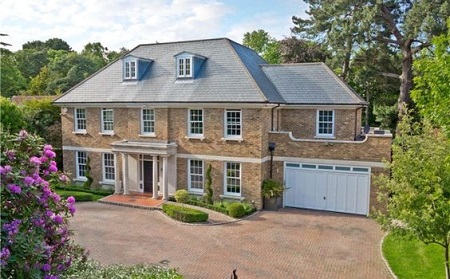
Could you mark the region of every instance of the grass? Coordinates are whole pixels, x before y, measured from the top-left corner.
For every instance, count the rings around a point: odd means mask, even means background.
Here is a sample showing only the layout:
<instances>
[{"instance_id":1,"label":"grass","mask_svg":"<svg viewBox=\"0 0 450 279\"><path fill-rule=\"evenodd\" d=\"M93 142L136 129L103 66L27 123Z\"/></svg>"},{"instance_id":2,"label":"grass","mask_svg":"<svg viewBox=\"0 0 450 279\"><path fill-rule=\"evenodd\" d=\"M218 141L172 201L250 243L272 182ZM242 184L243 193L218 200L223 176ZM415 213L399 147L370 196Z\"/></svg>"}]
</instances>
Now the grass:
<instances>
[{"instance_id":1,"label":"grass","mask_svg":"<svg viewBox=\"0 0 450 279\"><path fill-rule=\"evenodd\" d=\"M398 277L400 279L436 279L445 278L444 259L444 249L440 246L436 244L432 244L426 245L416 240L406 240L389 234L385 239L383 243L383 253L391 268Z\"/></svg>"}]
</instances>

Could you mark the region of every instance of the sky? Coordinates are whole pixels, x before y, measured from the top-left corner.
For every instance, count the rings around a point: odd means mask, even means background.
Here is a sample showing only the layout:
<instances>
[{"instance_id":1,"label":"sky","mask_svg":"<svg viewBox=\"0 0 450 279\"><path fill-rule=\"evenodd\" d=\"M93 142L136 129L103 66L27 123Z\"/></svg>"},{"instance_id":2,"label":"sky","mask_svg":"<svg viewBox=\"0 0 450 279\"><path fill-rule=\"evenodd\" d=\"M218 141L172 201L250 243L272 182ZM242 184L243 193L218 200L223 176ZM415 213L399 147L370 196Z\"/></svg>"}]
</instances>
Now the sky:
<instances>
[{"instance_id":1,"label":"sky","mask_svg":"<svg viewBox=\"0 0 450 279\"><path fill-rule=\"evenodd\" d=\"M87 43L99 42L110 50L118 50L122 47L131 49L140 44L156 43L227 37L241 44L244 33L262 29L278 40L291 36L292 16L306 17L305 12L307 4L300 0L115 0L0 0L0 32L9 36L1 37L2 41L11 44L7 49L14 51L21 49L23 44L30 41L38 40L45 41L50 38L60 38L64 40L76 51L81 51Z\"/></svg>"}]
</instances>

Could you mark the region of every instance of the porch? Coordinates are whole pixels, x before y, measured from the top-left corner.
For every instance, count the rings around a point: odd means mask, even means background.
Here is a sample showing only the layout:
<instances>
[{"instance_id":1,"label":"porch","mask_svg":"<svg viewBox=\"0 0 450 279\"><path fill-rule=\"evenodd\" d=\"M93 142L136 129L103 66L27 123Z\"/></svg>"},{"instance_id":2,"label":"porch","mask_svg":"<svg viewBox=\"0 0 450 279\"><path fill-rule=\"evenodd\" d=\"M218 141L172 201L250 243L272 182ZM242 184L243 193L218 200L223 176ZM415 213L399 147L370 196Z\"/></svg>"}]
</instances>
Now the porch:
<instances>
[{"instance_id":1,"label":"porch","mask_svg":"<svg viewBox=\"0 0 450 279\"><path fill-rule=\"evenodd\" d=\"M118 205L136 208L151 209L159 209L165 201L162 198L162 196L159 196L155 199L151 193L150 194L144 193L132 192L126 195L122 194L114 194L103 198L98 202L109 204Z\"/></svg>"}]
</instances>

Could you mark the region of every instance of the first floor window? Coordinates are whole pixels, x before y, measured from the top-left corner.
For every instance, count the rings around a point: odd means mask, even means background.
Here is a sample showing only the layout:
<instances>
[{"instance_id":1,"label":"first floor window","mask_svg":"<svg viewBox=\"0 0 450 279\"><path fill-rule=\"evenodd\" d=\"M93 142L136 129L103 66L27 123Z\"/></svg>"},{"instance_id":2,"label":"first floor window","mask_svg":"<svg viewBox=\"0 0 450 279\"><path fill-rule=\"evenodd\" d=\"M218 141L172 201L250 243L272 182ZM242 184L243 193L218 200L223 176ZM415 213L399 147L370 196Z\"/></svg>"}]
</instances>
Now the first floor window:
<instances>
[{"instance_id":1,"label":"first floor window","mask_svg":"<svg viewBox=\"0 0 450 279\"><path fill-rule=\"evenodd\" d=\"M225 113L225 137L234 138L240 138L242 133L241 132L242 127L241 110L226 110Z\"/></svg>"},{"instance_id":2,"label":"first floor window","mask_svg":"<svg viewBox=\"0 0 450 279\"><path fill-rule=\"evenodd\" d=\"M190 109L189 112L189 135L192 136L202 136L203 134L203 110L201 109Z\"/></svg>"},{"instance_id":3,"label":"first floor window","mask_svg":"<svg viewBox=\"0 0 450 279\"><path fill-rule=\"evenodd\" d=\"M108 181L114 181L115 179L115 169L114 158L114 154L108 153L104 153L103 156L103 180Z\"/></svg>"},{"instance_id":4,"label":"first floor window","mask_svg":"<svg viewBox=\"0 0 450 279\"><path fill-rule=\"evenodd\" d=\"M241 194L241 164L239 163L232 162L228 162L226 163L225 172L225 194L232 195L240 196Z\"/></svg>"},{"instance_id":5,"label":"first floor window","mask_svg":"<svg viewBox=\"0 0 450 279\"><path fill-rule=\"evenodd\" d=\"M316 135L319 136L326 136L330 137L334 135L334 111L332 110L318 110L317 113L317 120Z\"/></svg>"},{"instance_id":6,"label":"first floor window","mask_svg":"<svg viewBox=\"0 0 450 279\"><path fill-rule=\"evenodd\" d=\"M87 153L83 151L77 151L76 154L76 174L77 178L84 178L86 177L87 163Z\"/></svg>"},{"instance_id":7,"label":"first floor window","mask_svg":"<svg viewBox=\"0 0 450 279\"><path fill-rule=\"evenodd\" d=\"M155 114L153 109L142 109L141 120L141 134L145 135L149 135L154 134L155 130Z\"/></svg>"},{"instance_id":8,"label":"first floor window","mask_svg":"<svg viewBox=\"0 0 450 279\"><path fill-rule=\"evenodd\" d=\"M113 132L114 128L114 120L113 109L102 109L102 124L101 122L102 133L109 133Z\"/></svg>"},{"instance_id":9,"label":"first floor window","mask_svg":"<svg viewBox=\"0 0 450 279\"><path fill-rule=\"evenodd\" d=\"M189 190L192 191L199 192L203 192L204 184L204 165L202 160L189 160Z\"/></svg>"},{"instance_id":10,"label":"first floor window","mask_svg":"<svg viewBox=\"0 0 450 279\"><path fill-rule=\"evenodd\" d=\"M75 131L77 132L86 131L86 109L82 108L75 108L75 112L74 114L75 118L74 123L75 121Z\"/></svg>"}]
</instances>

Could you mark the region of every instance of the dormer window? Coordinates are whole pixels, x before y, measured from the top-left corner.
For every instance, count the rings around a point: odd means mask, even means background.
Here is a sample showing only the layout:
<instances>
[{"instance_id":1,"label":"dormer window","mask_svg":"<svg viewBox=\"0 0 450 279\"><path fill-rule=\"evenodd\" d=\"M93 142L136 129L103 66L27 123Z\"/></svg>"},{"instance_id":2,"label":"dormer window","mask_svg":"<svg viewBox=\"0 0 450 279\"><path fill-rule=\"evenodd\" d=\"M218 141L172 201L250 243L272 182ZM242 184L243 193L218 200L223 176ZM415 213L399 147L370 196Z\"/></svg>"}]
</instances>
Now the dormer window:
<instances>
[{"instance_id":1,"label":"dormer window","mask_svg":"<svg viewBox=\"0 0 450 279\"><path fill-rule=\"evenodd\" d=\"M129 55L122 58L123 64L123 80L126 81L138 81L143 79L149 71L152 61L153 60L144 58L138 57L131 55Z\"/></svg>"},{"instance_id":2,"label":"dormer window","mask_svg":"<svg viewBox=\"0 0 450 279\"><path fill-rule=\"evenodd\" d=\"M124 66L125 74L124 78L127 79L136 79L137 74L136 68L136 64L137 64L136 60L132 60L134 61L126 61Z\"/></svg>"},{"instance_id":3,"label":"dormer window","mask_svg":"<svg viewBox=\"0 0 450 279\"><path fill-rule=\"evenodd\" d=\"M191 64L192 59L191 57L187 57L185 58L179 58L178 61L178 77L192 77L192 62Z\"/></svg>"},{"instance_id":4,"label":"dormer window","mask_svg":"<svg viewBox=\"0 0 450 279\"><path fill-rule=\"evenodd\" d=\"M186 79L190 80L195 79L197 75L198 75L203 64L206 59L206 57L196 54L186 52L182 52L174 56L176 59L176 77L181 80Z\"/></svg>"}]
</instances>

